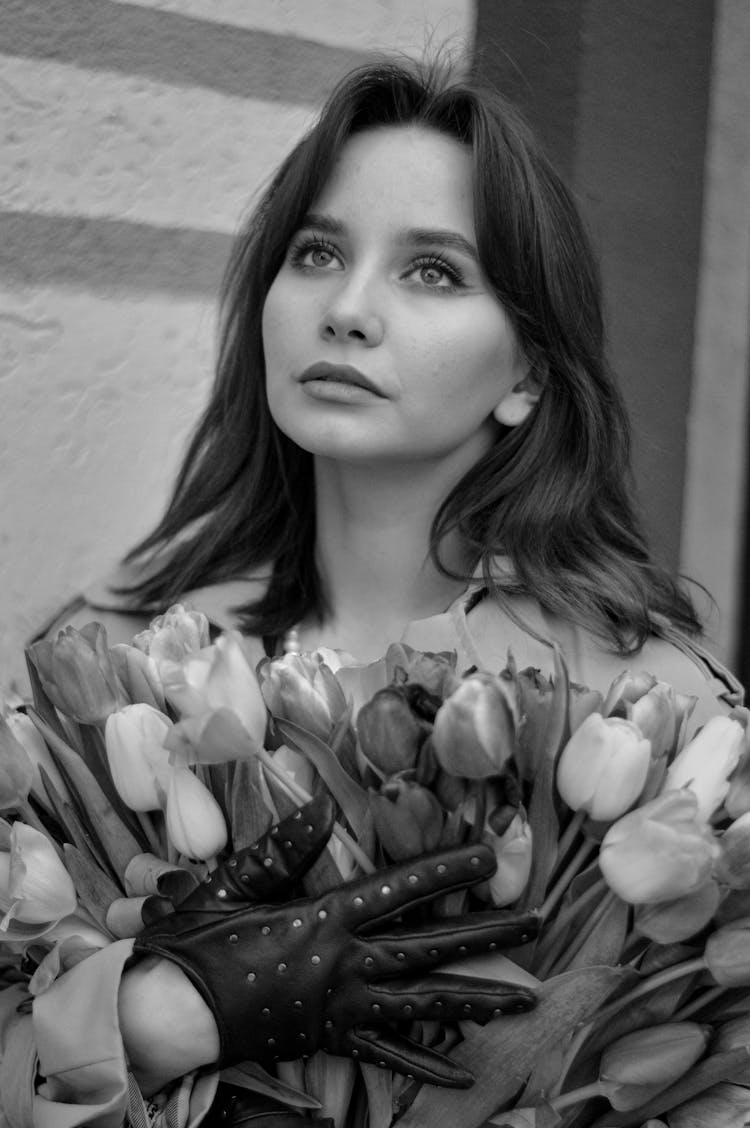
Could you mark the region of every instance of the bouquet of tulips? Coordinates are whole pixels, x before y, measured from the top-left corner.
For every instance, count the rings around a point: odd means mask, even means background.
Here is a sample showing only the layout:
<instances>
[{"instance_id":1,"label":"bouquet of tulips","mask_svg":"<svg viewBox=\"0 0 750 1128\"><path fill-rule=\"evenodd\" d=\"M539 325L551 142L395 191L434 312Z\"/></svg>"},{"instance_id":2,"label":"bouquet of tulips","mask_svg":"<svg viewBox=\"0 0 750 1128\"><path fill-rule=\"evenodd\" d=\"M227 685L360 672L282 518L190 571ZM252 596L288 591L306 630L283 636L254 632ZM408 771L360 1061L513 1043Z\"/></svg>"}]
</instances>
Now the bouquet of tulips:
<instances>
[{"instance_id":1,"label":"bouquet of tulips","mask_svg":"<svg viewBox=\"0 0 750 1128\"><path fill-rule=\"evenodd\" d=\"M624 674L603 691L571 684L559 653L551 680L509 661L503 672L456 671L455 654L424 654L395 644L380 662L354 667L329 650L264 660L254 669L236 631L210 641L206 618L177 604L128 644L110 647L99 623L33 645L28 653L33 699L20 709L5 708L0 727L0 950L37 995L74 964L115 939L135 935L153 912L170 912L224 857L248 845L322 787L334 798L339 818L327 849L305 879L310 894L445 845L483 841L495 851L498 869L491 880L433 910L451 915L491 906L539 910L539 937L512 952L460 960L450 971L527 983L539 991L536 1009L486 1023L412 1023L408 1034L454 1057L477 1076L472 1089L447 1091L323 1053L278 1066L276 1077L254 1069L242 1081L309 1115L331 1118L337 1128L490 1128L740 1125L750 1114L750 714L743 707L709 721L696 733L689 722L694 700L646 673Z\"/></svg>"}]
</instances>

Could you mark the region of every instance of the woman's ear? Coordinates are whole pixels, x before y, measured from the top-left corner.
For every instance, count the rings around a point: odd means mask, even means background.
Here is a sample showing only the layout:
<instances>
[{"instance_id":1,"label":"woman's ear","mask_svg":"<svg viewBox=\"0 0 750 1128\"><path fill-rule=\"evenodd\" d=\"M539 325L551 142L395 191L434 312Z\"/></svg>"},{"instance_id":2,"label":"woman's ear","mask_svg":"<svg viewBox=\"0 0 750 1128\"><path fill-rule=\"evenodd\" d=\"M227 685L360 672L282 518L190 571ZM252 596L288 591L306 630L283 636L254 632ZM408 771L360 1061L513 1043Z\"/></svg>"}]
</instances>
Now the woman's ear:
<instances>
[{"instance_id":1,"label":"woman's ear","mask_svg":"<svg viewBox=\"0 0 750 1128\"><path fill-rule=\"evenodd\" d=\"M540 398L546 381L546 369L542 370L536 366L532 366L522 380L513 386L493 410L493 415L496 420L503 425L513 427L525 421Z\"/></svg>"}]
</instances>

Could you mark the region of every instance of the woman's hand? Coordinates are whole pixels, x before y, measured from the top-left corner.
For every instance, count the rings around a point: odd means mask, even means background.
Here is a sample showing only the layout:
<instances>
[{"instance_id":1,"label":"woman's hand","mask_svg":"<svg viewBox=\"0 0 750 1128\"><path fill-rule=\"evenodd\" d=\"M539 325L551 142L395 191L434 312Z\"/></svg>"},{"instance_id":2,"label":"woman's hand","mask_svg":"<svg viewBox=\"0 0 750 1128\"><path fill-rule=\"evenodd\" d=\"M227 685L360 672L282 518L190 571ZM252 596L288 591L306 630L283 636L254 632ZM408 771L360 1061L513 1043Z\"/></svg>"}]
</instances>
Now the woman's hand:
<instances>
[{"instance_id":1,"label":"woman's hand","mask_svg":"<svg viewBox=\"0 0 750 1128\"><path fill-rule=\"evenodd\" d=\"M442 962L523 943L536 932L536 916L499 910L414 924L385 924L435 897L485 880L495 869L494 854L484 846L459 847L394 867L334 889L320 896L280 904L251 902L253 884L246 874L282 876L278 858L287 849L297 881L306 863L305 842L314 842L310 865L328 835L330 812L312 819L305 811L274 828L266 839L229 860L207 886L197 889L173 914L153 922L136 939L134 950L143 955L160 956L182 968L216 1021L218 1064L252 1060L268 1064L309 1055L320 1049L373 1062L431 1083L463 1087L471 1084L471 1075L443 1056L398 1034L393 1024L413 1019L486 1020L498 1013L527 1009L535 1004L534 992L516 985L466 978L439 971ZM271 881L261 895L272 897L277 882Z\"/></svg>"}]
</instances>

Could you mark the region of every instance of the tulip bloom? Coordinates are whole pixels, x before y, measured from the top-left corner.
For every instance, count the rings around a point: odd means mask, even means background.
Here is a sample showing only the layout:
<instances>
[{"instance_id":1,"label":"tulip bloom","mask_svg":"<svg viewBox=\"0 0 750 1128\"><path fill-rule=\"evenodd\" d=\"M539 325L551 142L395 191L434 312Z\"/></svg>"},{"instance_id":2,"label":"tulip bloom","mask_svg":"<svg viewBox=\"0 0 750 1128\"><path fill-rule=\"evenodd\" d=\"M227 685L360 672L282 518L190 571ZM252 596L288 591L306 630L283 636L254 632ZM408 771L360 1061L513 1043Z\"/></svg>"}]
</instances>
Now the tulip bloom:
<instances>
[{"instance_id":1,"label":"tulip bloom","mask_svg":"<svg viewBox=\"0 0 750 1128\"><path fill-rule=\"evenodd\" d=\"M750 986L750 918L746 917L726 924L711 934L706 943L704 956L707 968L718 984L729 987L740 986Z\"/></svg>"},{"instance_id":2,"label":"tulip bloom","mask_svg":"<svg viewBox=\"0 0 750 1128\"><path fill-rule=\"evenodd\" d=\"M430 730L428 724L415 716L401 687L393 686L380 690L359 712L357 722L357 734L361 751L370 763L385 776L394 775L399 772L411 770L415 767L419 751Z\"/></svg>"},{"instance_id":3,"label":"tulip bloom","mask_svg":"<svg viewBox=\"0 0 750 1128\"><path fill-rule=\"evenodd\" d=\"M625 901L635 904L646 904L674 900L698 889L709 877L718 849L713 836L703 821L698 818L698 801L690 790L667 792L625 815L611 826L602 842L599 855L600 869L610 888Z\"/></svg>"},{"instance_id":4,"label":"tulip bloom","mask_svg":"<svg viewBox=\"0 0 750 1128\"><path fill-rule=\"evenodd\" d=\"M228 708L233 710L256 743L263 746L268 717L257 679L245 656L240 635L234 630L221 635L213 645L191 654L181 662L162 661L159 666L167 700L185 717L191 717L210 710Z\"/></svg>"},{"instance_id":5,"label":"tulip bloom","mask_svg":"<svg viewBox=\"0 0 750 1128\"><path fill-rule=\"evenodd\" d=\"M34 774L31 761L24 747L15 737L9 724L0 715L0 809L5 810L13 807L18 803L26 800L34 778Z\"/></svg>"},{"instance_id":6,"label":"tulip bloom","mask_svg":"<svg viewBox=\"0 0 750 1128\"><path fill-rule=\"evenodd\" d=\"M710 1028L691 1022L673 1022L637 1030L617 1039L602 1054L599 1075L600 1089L616 1110L627 1110L638 1106L682 1077L702 1055L706 1047Z\"/></svg>"},{"instance_id":7,"label":"tulip bloom","mask_svg":"<svg viewBox=\"0 0 750 1128\"><path fill-rule=\"evenodd\" d=\"M321 654L315 652L308 654L288 654L281 658L272 660L261 667L261 692L267 708L274 716L289 720L326 741L330 738L331 731L346 709L346 700L341 686Z\"/></svg>"},{"instance_id":8,"label":"tulip bloom","mask_svg":"<svg viewBox=\"0 0 750 1128\"><path fill-rule=\"evenodd\" d=\"M674 900L667 902L636 906L634 917L634 927L637 932L660 944L670 944L685 941L706 927L713 918L721 900L721 892L716 881L711 876L704 884L694 891Z\"/></svg>"},{"instance_id":9,"label":"tulip bloom","mask_svg":"<svg viewBox=\"0 0 750 1128\"><path fill-rule=\"evenodd\" d=\"M210 631L207 617L201 612L187 609L179 603L172 606L163 614L153 619L148 628L134 637L133 646L158 662L165 660L180 662L187 656L208 646L210 642Z\"/></svg>"},{"instance_id":10,"label":"tulip bloom","mask_svg":"<svg viewBox=\"0 0 750 1128\"><path fill-rule=\"evenodd\" d=\"M104 722L109 714L126 703L124 695L107 648L106 631L100 623L90 623L78 631L71 627L59 632L55 640L43 640L32 645L28 653L39 675L44 690L54 705L67 715L82 723L97 724Z\"/></svg>"},{"instance_id":11,"label":"tulip bloom","mask_svg":"<svg viewBox=\"0 0 750 1128\"><path fill-rule=\"evenodd\" d=\"M651 758L651 745L636 725L629 721L593 713L588 716L574 733L562 751L557 771L557 787L565 803L573 810L583 809L594 821L612 821L625 813L638 798L646 780Z\"/></svg>"},{"instance_id":12,"label":"tulip bloom","mask_svg":"<svg viewBox=\"0 0 750 1128\"><path fill-rule=\"evenodd\" d=\"M625 670L612 682L605 699L602 711L604 716L609 716L616 712L624 716L627 704L633 704L652 689L657 684L657 679L652 675L644 671L634 674L629 670Z\"/></svg>"},{"instance_id":13,"label":"tulip bloom","mask_svg":"<svg viewBox=\"0 0 750 1128\"><path fill-rule=\"evenodd\" d=\"M4 913L0 925L0 939L11 940L28 939L44 934L63 918L74 912L77 904L75 887L53 846L45 834L19 821L12 824L0 819L0 912Z\"/></svg>"},{"instance_id":14,"label":"tulip bloom","mask_svg":"<svg viewBox=\"0 0 750 1128\"><path fill-rule=\"evenodd\" d=\"M451 774L473 779L481 779L500 774L516 748L516 731L518 720L516 693L513 684L506 679L479 672L464 678L439 709L435 718L432 740L436 758L442 768Z\"/></svg>"},{"instance_id":15,"label":"tulip bloom","mask_svg":"<svg viewBox=\"0 0 750 1128\"><path fill-rule=\"evenodd\" d=\"M674 744L677 720L677 708L674 687L662 682L657 682L649 691L628 707L628 719L638 726L644 737L650 741L653 759L659 759L671 750Z\"/></svg>"},{"instance_id":16,"label":"tulip bloom","mask_svg":"<svg viewBox=\"0 0 750 1128\"><path fill-rule=\"evenodd\" d=\"M43 769L60 796L65 799L69 798L67 787L51 754L43 738L30 718L23 712L10 711L4 718L0 718L0 759L7 765L9 758L15 758L18 754L5 741L14 740L27 755L31 768L30 790L47 806L49 798L39 769Z\"/></svg>"},{"instance_id":17,"label":"tulip bloom","mask_svg":"<svg viewBox=\"0 0 750 1128\"><path fill-rule=\"evenodd\" d=\"M721 806L729 790L729 777L737 766L744 744L744 729L740 722L726 716L714 716L708 720L698 733L679 753L668 769L664 784L663 791L689 787L698 799L698 816L706 820Z\"/></svg>"},{"instance_id":18,"label":"tulip bloom","mask_svg":"<svg viewBox=\"0 0 750 1128\"><path fill-rule=\"evenodd\" d=\"M178 852L192 859L208 860L216 855L227 843L227 828L222 811L212 794L190 769L185 767L177 767L171 772L166 807L166 828L170 841Z\"/></svg>"},{"instance_id":19,"label":"tulip bloom","mask_svg":"<svg viewBox=\"0 0 750 1128\"><path fill-rule=\"evenodd\" d=\"M379 792L371 791L369 795L370 808L379 840L390 857L395 861L403 861L420 856L438 847L443 829L444 813L437 800L431 792L417 783L397 777L385 783Z\"/></svg>"},{"instance_id":20,"label":"tulip bloom","mask_svg":"<svg viewBox=\"0 0 750 1128\"><path fill-rule=\"evenodd\" d=\"M513 818L504 833L497 835L487 827L482 840L494 850L498 868L486 883L489 894L489 898L494 906L501 907L511 905L520 897L527 885L531 871L533 842L531 828L523 813L519 812ZM477 892L483 898L481 885Z\"/></svg>"},{"instance_id":21,"label":"tulip bloom","mask_svg":"<svg viewBox=\"0 0 750 1128\"><path fill-rule=\"evenodd\" d=\"M113 713L108 717L105 728L105 741L108 763L113 782L124 803L134 811L144 812L161 808L164 803L172 769L169 763L169 753L164 743L173 723L167 717L148 704L137 703Z\"/></svg>"},{"instance_id":22,"label":"tulip bloom","mask_svg":"<svg viewBox=\"0 0 750 1128\"><path fill-rule=\"evenodd\" d=\"M742 815L727 828L719 839L720 855L715 868L716 877L722 883L736 889L750 889L750 812Z\"/></svg>"},{"instance_id":23,"label":"tulip bloom","mask_svg":"<svg viewBox=\"0 0 750 1128\"><path fill-rule=\"evenodd\" d=\"M110 648L110 655L118 677L133 702L139 702L151 705L163 713L166 707L163 688L157 664L153 657L132 645L118 644Z\"/></svg>"},{"instance_id":24,"label":"tulip bloom","mask_svg":"<svg viewBox=\"0 0 750 1128\"><path fill-rule=\"evenodd\" d=\"M711 1087L669 1112L669 1128L745 1128L750 1118L750 1089L744 1085L722 1082Z\"/></svg>"}]
</instances>

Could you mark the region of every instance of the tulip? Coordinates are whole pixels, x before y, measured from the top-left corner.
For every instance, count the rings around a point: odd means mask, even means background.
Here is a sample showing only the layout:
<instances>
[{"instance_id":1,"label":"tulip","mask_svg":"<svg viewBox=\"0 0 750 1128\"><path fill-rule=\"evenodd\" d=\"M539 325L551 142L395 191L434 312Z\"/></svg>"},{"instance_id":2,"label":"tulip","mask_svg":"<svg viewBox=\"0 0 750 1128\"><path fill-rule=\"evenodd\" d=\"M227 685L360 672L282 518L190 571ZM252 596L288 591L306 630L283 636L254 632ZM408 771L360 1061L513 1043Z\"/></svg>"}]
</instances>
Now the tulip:
<instances>
[{"instance_id":1,"label":"tulip","mask_svg":"<svg viewBox=\"0 0 750 1128\"><path fill-rule=\"evenodd\" d=\"M189 858L207 860L214 857L227 844L227 828L221 809L212 794L189 768L175 767L170 776L166 807L166 827L169 839L177 851Z\"/></svg>"},{"instance_id":2,"label":"tulip","mask_svg":"<svg viewBox=\"0 0 750 1128\"><path fill-rule=\"evenodd\" d=\"M483 898L484 887L488 890L489 898L495 907L502 907L513 904L522 894L528 883L531 869L533 840L531 828L523 812L519 811L512 819L504 833L497 835L490 828L489 818L482 840L492 848L495 854L497 865L495 873L475 891Z\"/></svg>"},{"instance_id":3,"label":"tulip","mask_svg":"<svg viewBox=\"0 0 750 1128\"><path fill-rule=\"evenodd\" d=\"M245 656L240 635L234 630L221 635L213 645L191 654L180 663L163 661L159 664L166 697L182 716L194 716L213 709L230 708L238 715L244 726L259 746L263 744L267 723L267 712L256 677Z\"/></svg>"},{"instance_id":4,"label":"tulip","mask_svg":"<svg viewBox=\"0 0 750 1128\"><path fill-rule=\"evenodd\" d=\"M391 686L379 691L359 712L357 722L357 734L361 751L369 762L380 772L386 776L414 769L420 749L430 731L429 725L416 716L410 706L405 693L401 687Z\"/></svg>"},{"instance_id":5,"label":"tulip","mask_svg":"<svg viewBox=\"0 0 750 1128\"><path fill-rule=\"evenodd\" d=\"M745 1128L750 1118L750 1087L723 1082L709 1088L690 1100L669 1111L669 1128Z\"/></svg>"},{"instance_id":6,"label":"tulip","mask_svg":"<svg viewBox=\"0 0 750 1128\"><path fill-rule=\"evenodd\" d=\"M602 1054L599 1073L600 1089L616 1110L628 1110L636 1107L683 1076L702 1055L706 1047L710 1028L690 1022L673 1022L636 1030L617 1039Z\"/></svg>"},{"instance_id":7,"label":"tulip","mask_svg":"<svg viewBox=\"0 0 750 1128\"><path fill-rule=\"evenodd\" d=\"M743 747L739 761L730 781L730 787L724 801L724 807L729 816L735 819L750 811L750 726L747 721L750 716L750 710L743 707L735 707L729 716L743 724L744 732L744 738Z\"/></svg>"},{"instance_id":8,"label":"tulip","mask_svg":"<svg viewBox=\"0 0 750 1128\"><path fill-rule=\"evenodd\" d=\"M526 780L532 780L536 777L540 764L544 739L554 698L552 683L536 669L530 667L516 674L516 689L518 697L519 722L517 734L517 744L516 759L521 777Z\"/></svg>"},{"instance_id":9,"label":"tulip","mask_svg":"<svg viewBox=\"0 0 750 1128\"><path fill-rule=\"evenodd\" d=\"M729 790L729 777L737 766L744 745L744 728L738 721L726 716L714 716L708 720L699 732L682 750L669 767L664 784L663 791L687 787L698 797L698 816L706 820L721 806Z\"/></svg>"},{"instance_id":10,"label":"tulip","mask_svg":"<svg viewBox=\"0 0 750 1128\"><path fill-rule=\"evenodd\" d=\"M569 686L568 703L570 731L575 731L591 713L601 714L603 703L603 697L600 692L581 685L572 681Z\"/></svg>"},{"instance_id":11,"label":"tulip","mask_svg":"<svg viewBox=\"0 0 750 1128\"><path fill-rule=\"evenodd\" d=\"M634 703L626 705L627 718L638 726L644 737L650 741L653 760L661 758L673 748L675 739L677 706L673 687L664 682L657 682L651 689Z\"/></svg>"},{"instance_id":12,"label":"tulip","mask_svg":"<svg viewBox=\"0 0 750 1128\"><path fill-rule=\"evenodd\" d=\"M64 713L81 723L96 724L103 723L109 714L126 703L107 646L106 631L100 623L90 623L78 631L71 627L59 632L55 640L43 640L32 645L28 653L38 673L44 690L54 705Z\"/></svg>"},{"instance_id":13,"label":"tulip","mask_svg":"<svg viewBox=\"0 0 750 1128\"><path fill-rule=\"evenodd\" d=\"M436 849L440 842L444 819L443 811L434 795L420 784L396 776L384 784L379 792L369 791L370 808L378 837L387 854L395 861L403 861L420 856L429 851Z\"/></svg>"},{"instance_id":14,"label":"tulip","mask_svg":"<svg viewBox=\"0 0 750 1128\"><path fill-rule=\"evenodd\" d=\"M150 705L138 703L115 712L108 717L105 728L105 741L108 763L114 785L123 802L134 811L145 812L163 807L171 771L168 752L164 742L173 724L168 718Z\"/></svg>"},{"instance_id":15,"label":"tulip","mask_svg":"<svg viewBox=\"0 0 750 1128\"><path fill-rule=\"evenodd\" d=\"M0 715L0 810L6 810L26 801L34 779L32 763L24 747L16 738L8 722Z\"/></svg>"},{"instance_id":16,"label":"tulip","mask_svg":"<svg viewBox=\"0 0 750 1128\"><path fill-rule=\"evenodd\" d=\"M201 612L187 609L179 603L172 606L163 614L152 620L148 629L137 634L133 640L133 646L157 662L165 660L180 662L188 655L207 647L210 642L210 630L207 617Z\"/></svg>"},{"instance_id":17,"label":"tulip","mask_svg":"<svg viewBox=\"0 0 750 1128\"><path fill-rule=\"evenodd\" d=\"M750 1015L743 1014L722 1024L717 1031L711 1046L712 1054L719 1054L750 1046ZM750 1086L750 1057L746 1064L741 1066L730 1076L725 1077L726 1081Z\"/></svg>"},{"instance_id":18,"label":"tulip","mask_svg":"<svg viewBox=\"0 0 750 1128\"><path fill-rule=\"evenodd\" d=\"M0 911L4 914L0 926L0 938L8 940L28 939L42 934L76 909L77 902L75 888L53 845L45 834L19 821L10 824L0 819Z\"/></svg>"},{"instance_id":19,"label":"tulip","mask_svg":"<svg viewBox=\"0 0 750 1128\"><path fill-rule=\"evenodd\" d=\"M684 896L668 902L637 906L634 915L634 927L637 932L660 944L672 944L687 940L708 925L713 918L721 900L721 892L716 881L711 877L696 890Z\"/></svg>"},{"instance_id":20,"label":"tulip","mask_svg":"<svg viewBox=\"0 0 750 1128\"><path fill-rule=\"evenodd\" d=\"M110 648L110 655L119 680L127 692L131 701L149 704L164 713L166 707L164 692L157 664L155 659L134 646L123 644L117 644Z\"/></svg>"},{"instance_id":21,"label":"tulip","mask_svg":"<svg viewBox=\"0 0 750 1128\"><path fill-rule=\"evenodd\" d=\"M24 713L10 710L4 718L0 718L0 756L6 765L14 754L5 741L10 738L20 745L28 758L31 766L31 781L30 788L39 799L48 804L47 792L43 782L40 769L43 768L59 795L65 799L69 798L67 787L53 758L44 740L31 719Z\"/></svg>"},{"instance_id":22,"label":"tulip","mask_svg":"<svg viewBox=\"0 0 750 1128\"><path fill-rule=\"evenodd\" d=\"M183 767L198 763L207 764L223 763L231 760L250 759L257 755L259 747L245 727L236 712L228 708L221 708L186 717L172 726L164 739L164 747L169 751L169 763Z\"/></svg>"},{"instance_id":23,"label":"tulip","mask_svg":"<svg viewBox=\"0 0 750 1128\"><path fill-rule=\"evenodd\" d=\"M455 689L459 681L455 673L457 657L456 652L421 652L403 643L394 643L389 646L385 656L386 672L388 683L405 681L410 684L418 684L431 693L443 698Z\"/></svg>"},{"instance_id":24,"label":"tulip","mask_svg":"<svg viewBox=\"0 0 750 1128\"><path fill-rule=\"evenodd\" d=\"M557 787L565 803L573 810L584 809L593 820L607 822L616 819L629 809L639 796L646 780L651 758L651 746L633 722L612 717L604 718L599 713L591 713L573 734L561 753L557 771Z\"/></svg>"},{"instance_id":25,"label":"tulip","mask_svg":"<svg viewBox=\"0 0 750 1128\"><path fill-rule=\"evenodd\" d=\"M346 699L337 679L319 653L301 654L292 653L264 664L261 670L261 692L267 708L274 716L291 721L325 741L329 739L333 728L346 710Z\"/></svg>"},{"instance_id":26,"label":"tulip","mask_svg":"<svg viewBox=\"0 0 750 1128\"><path fill-rule=\"evenodd\" d=\"M432 740L437 761L444 770L452 774L473 779L480 779L500 774L515 750L518 719L515 691L505 679L480 672L464 678L457 688L439 709L435 718Z\"/></svg>"},{"instance_id":27,"label":"tulip","mask_svg":"<svg viewBox=\"0 0 750 1128\"><path fill-rule=\"evenodd\" d=\"M600 869L610 888L625 901L636 905L674 900L698 889L709 877L718 848L710 831L697 816L698 800L690 790L667 792L625 815L610 827L602 842L599 855Z\"/></svg>"},{"instance_id":28,"label":"tulip","mask_svg":"<svg viewBox=\"0 0 750 1128\"><path fill-rule=\"evenodd\" d=\"M750 986L750 918L746 917L726 924L711 934L706 943L704 957L707 968L717 983L723 986Z\"/></svg>"},{"instance_id":29,"label":"tulip","mask_svg":"<svg viewBox=\"0 0 750 1128\"><path fill-rule=\"evenodd\" d=\"M617 715L624 716L626 711L626 705L634 703L647 693L656 685L657 679L652 675L644 671L633 675L630 670L626 670L612 682L605 699L602 711L604 716Z\"/></svg>"},{"instance_id":30,"label":"tulip","mask_svg":"<svg viewBox=\"0 0 750 1128\"><path fill-rule=\"evenodd\" d=\"M727 828L719 839L720 854L715 867L715 873L718 880L732 888L741 889L750 888L750 812L742 815Z\"/></svg>"}]
</instances>

